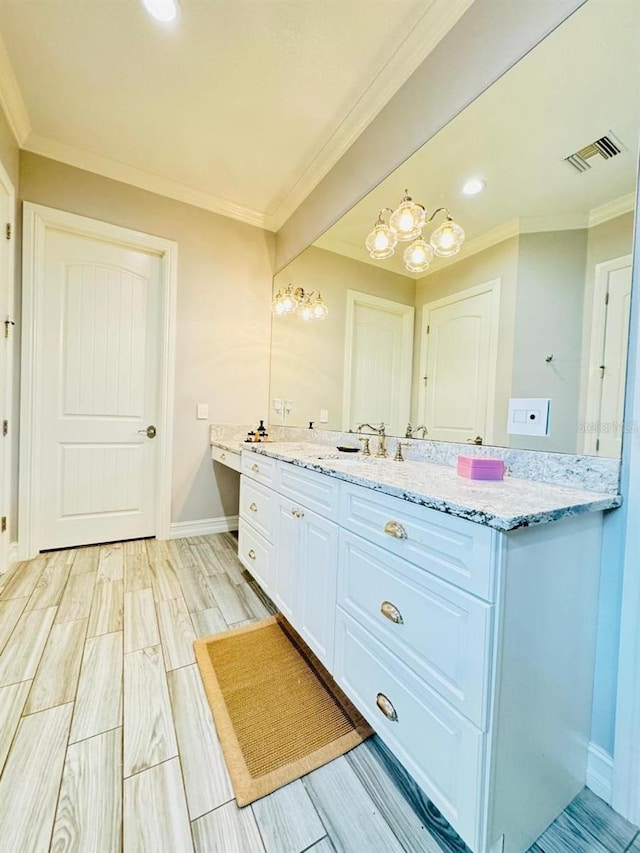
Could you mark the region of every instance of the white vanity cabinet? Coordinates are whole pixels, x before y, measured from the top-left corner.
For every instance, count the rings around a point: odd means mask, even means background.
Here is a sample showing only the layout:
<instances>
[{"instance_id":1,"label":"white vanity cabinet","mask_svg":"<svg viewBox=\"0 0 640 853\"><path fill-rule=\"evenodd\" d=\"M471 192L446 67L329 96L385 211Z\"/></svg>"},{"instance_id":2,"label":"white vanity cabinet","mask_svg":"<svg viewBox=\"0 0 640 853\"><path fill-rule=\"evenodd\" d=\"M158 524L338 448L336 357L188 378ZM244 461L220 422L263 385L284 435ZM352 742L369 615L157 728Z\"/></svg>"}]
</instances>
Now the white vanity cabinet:
<instances>
[{"instance_id":1,"label":"white vanity cabinet","mask_svg":"<svg viewBox=\"0 0 640 853\"><path fill-rule=\"evenodd\" d=\"M261 584L283 614L325 666L331 671L333 662L338 542L338 525L326 515L336 516L338 511L338 483L320 475L280 463L268 474L273 488L265 487L266 469L258 464L258 471L254 470L255 461L246 463L247 473L241 479L239 558ZM268 554L268 570L260 575L260 551L256 546L256 540ZM268 524L265 530L265 520L268 516ZM257 499L263 493L262 501Z\"/></svg>"},{"instance_id":2,"label":"white vanity cabinet","mask_svg":"<svg viewBox=\"0 0 640 853\"><path fill-rule=\"evenodd\" d=\"M240 558L256 576L260 557L254 542L263 540L269 555L265 588L383 740L474 853L523 853L584 785L590 727L602 519L599 511L505 532L279 460L269 459L271 513L241 506ZM241 495L255 498L264 484L265 470L253 471L255 454L245 454L251 483L243 476ZM268 536L259 530L259 523L271 529ZM251 546L255 560L242 552Z\"/></svg>"}]
</instances>

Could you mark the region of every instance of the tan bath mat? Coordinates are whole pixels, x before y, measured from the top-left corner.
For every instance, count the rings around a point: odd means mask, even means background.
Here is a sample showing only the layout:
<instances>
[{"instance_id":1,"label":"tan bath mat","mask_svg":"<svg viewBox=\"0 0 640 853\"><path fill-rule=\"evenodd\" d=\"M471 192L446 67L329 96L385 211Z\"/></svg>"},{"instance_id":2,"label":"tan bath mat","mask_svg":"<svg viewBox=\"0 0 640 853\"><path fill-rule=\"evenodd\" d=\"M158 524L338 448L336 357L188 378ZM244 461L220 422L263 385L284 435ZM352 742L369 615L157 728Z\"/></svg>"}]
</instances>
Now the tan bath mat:
<instances>
[{"instance_id":1,"label":"tan bath mat","mask_svg":"<svg viewBox=\"0 0 640 853\"><path fill-rule=\"evenodd\" d=\"M194 642L197 661L212 711L238 804L246 805L349 751L373 733L368 725L315 657L281 617L275 616Z\"/></svg>"}]
</instances>

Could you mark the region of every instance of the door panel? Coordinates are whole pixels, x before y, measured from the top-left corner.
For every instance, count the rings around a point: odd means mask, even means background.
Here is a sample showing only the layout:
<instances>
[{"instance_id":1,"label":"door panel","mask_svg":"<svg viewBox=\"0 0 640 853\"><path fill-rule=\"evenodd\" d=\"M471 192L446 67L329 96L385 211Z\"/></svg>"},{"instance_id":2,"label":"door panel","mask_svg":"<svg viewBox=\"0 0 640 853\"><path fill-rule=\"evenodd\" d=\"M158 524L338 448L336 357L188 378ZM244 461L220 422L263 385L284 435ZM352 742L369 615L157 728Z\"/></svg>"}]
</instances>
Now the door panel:
<instances>
[{"instance_id":1,"label":"door panel","mask_svg":"<svg viewBox=\"0 0 640 853\"><path fill-rule=\"evenodd\" d=\"M91 238L50 230L46 237L44 273L46 286L37 321L42 333L41 385L43 389L40 488L40 534L38 548L43 549L154 535L156 524L156 489L159 442L147 437L144 430L159 419L161 283L160 257Z\"/></svg>"},{"instance_id":2,"label":"door panel","mask_svg":"<svg viewBox=\"0 0 640 853\"><path fill-rule=\"evenodd\" d=\"M390 435L404 433L410 412L410 392L414 309L407 305L356 293L353 299L350 325L347 329L347 362L345 366L349 392L345 400L345 429L354 427L359 423L367 422L374 424L384 422Z\"/></svg>"},{"instance_id":3,"label":"door panel","mask_svg":"<svg viewBox=\"0 0 640 853\"><path fill-rule=\"evenodd\" d=\"M494 296L490 290L479 294L458 298L453 302L428 310L428 325L426 373L425 377L423 422L427 427L429 439L466 442L479 434L486 444L492 441L488 432L488 414L493 404L491 397L492 378L495 373L492 340Z\"/></svg>"},{"instance_id":4,"label":"door panel","mask_svg":"<svg viewBox=\"0 0 640 853\"><path fill-rule=\"evenodd\" d=\"M599 440L598 453L602 456L620 458L623 432L622 427L626 378L626 361L628 341L631 291L631 265L611 270L608 275L607 291L608 301L606 311L605 334L602 363L605 369L602 378L602 391L599 424Z\"/></svg>"}]
</instances>

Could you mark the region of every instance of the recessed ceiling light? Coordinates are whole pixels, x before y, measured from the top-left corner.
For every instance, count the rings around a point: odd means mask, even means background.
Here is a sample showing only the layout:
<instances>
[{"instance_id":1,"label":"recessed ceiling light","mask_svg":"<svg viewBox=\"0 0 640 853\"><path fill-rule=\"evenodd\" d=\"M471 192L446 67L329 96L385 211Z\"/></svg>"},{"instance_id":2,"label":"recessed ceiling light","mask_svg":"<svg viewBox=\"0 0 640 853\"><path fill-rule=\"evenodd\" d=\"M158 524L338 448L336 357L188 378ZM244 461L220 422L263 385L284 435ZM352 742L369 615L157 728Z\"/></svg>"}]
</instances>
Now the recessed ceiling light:
<instances>
[{"instance_id":1,"label":"recessed ceiling light","mask_svg":"<svg viewBox=\"0 0 640 853\"><path fill-rule=\"evenodd\" d=\"M472 178L467 181L463 186L462 190L463 194L468 195L474 195L480 192L485 188L486 184L483 180L476 178Z\"/></svg>"},{"instance_id":2,"label":"recessed ceiling light","mask_svg":"<svg viewBox=\"0 0 640 853\"><path fill-rule=\"evenodd\" d=\"M178 4L177 0L142 0L143 4L149 13L156 19L163 22L171 22L177 17L178 11Z\"/></svg>"}]
</instances>

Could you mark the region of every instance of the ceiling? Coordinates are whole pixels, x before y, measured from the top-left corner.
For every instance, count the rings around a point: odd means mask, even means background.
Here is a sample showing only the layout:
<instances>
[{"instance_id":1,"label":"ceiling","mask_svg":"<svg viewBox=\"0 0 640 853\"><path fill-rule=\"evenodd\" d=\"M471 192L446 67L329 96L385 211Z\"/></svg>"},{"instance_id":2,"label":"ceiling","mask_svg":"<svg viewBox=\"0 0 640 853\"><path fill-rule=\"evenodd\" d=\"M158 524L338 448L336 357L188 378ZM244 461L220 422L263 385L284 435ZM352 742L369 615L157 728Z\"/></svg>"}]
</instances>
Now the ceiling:
<instances>
[{"instance_id":1,"label":"ceiling","mask_svg":"<svg viewBox=\"0 0 640 853\"><path fill-rule=\"evenodd\" d=\"M427 274L519 232L584 227L634 208L640 129L640 4L635 0L591 0L587 3L332 227L315 245L416 278L405 270L402 253L407 244L399 243L394 256L386 261L371 261L363 245L381 207L397 207L406 186L413 198L427 207L427 213L444 204L467 232L461 253L450 260L435 258ZM580 175L563 159L611 131L628 149L610 160L590 160L594 167ZM472 176L487 181L483 193L470 197L461 194L462 184Z\"/></svg>"},{"instance_id":2,"label":"ceiling","mask_svg":"<svg viewBox=\"0 0 640 853\"><path fill-rule=\"evenodd\" d=\"M175 24L161 24L149 17L140 0L1 0L0 11L0 100L22 148L267 228L278 229L474 0L227 0L180 0L182 10Z\"/></svg>"}]
</instances>

